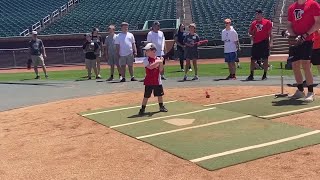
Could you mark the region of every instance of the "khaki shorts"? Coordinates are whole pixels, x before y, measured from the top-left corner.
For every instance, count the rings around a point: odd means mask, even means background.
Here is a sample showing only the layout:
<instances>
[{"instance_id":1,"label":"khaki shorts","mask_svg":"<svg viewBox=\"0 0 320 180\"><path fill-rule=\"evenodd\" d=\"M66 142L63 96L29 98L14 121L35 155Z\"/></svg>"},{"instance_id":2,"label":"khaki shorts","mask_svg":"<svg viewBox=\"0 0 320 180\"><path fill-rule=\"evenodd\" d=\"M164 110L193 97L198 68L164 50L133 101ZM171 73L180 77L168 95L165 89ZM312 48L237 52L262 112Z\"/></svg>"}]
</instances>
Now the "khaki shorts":
<instances>
[{"instance_id":1,"label":"khaki shorts","mask_svg":"<svg viewBox=\"0 0 320 180\"><path fill-rule=\"evenodd\" d=\"M108 58L108 65L111 65L109 66L114 65L119 65L119 61L117 57L115 56L117 55L109 55Z\"/></svg>"},{"instance_id":2,"label":"khaki shorts","mask_svg":"<svg viewBox=\"0 0 320 180\"><path fill-rule=\"evenodd\" d=\"M31 55L32 62L34 66L35 67L40 66L38 65L42 66L46 65L44 63L44 59L42 55L36 56L38 55Z\"/></svg>"},{"instance_id":3,"label":"khaki shorts","mask_svg":"<svg viewBox=\"0 0 320 180\"><path fill-rule=\"evenodd\" d=\"M127 56L120 56L119 61L119 65L122 66L128 65L129 66L133 66L134 60L134 56L133 55L129 55Z\"/></svg>"},{"instance_id":4,"label":"khaki shorts","mask_svg":"<svg viewBox=\"0 0 320 180\"><path fill-rule=\"evenodd\" d=\"M97 68L97 64L96 66L97 60L96 59L92 60L88 59L85 59L86 67L89 71L90 70L93 68Z\"/></svg>"}]
</instances>

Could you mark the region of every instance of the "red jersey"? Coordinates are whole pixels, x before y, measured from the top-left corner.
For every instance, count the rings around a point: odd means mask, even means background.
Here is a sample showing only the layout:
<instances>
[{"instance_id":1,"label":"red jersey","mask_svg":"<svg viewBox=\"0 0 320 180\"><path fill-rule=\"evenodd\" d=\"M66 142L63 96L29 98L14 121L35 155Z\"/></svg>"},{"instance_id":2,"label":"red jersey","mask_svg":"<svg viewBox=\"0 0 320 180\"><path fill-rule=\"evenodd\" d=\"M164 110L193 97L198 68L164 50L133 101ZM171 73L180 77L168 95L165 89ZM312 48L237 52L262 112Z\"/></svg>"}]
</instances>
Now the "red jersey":
<instances>
[{"instance_id":1,"label":"red jersey","mask_svg":"<svg viewBox=\"0 0 320 180\"><path fill-rule=\"evenodd\" d=\"M295 34L298 35L302 35L308 32L312 27L315 23L314 17L319 16L320 16L320 7L318 3L316 1L312 0L308 0L303 4L298 4L298 2L293 3L289 8L288 11L288 19L292 24L292 28ZM311 35L306 38L307 41L311 41L313 37L312 35Z\"/></svg>"},{"instance_id":2,"label":"red jersey","mask_svg":"<svg viewBox=\"0 0 320 180\"><path fill-rule=\"evenodd\" d=\"M270 20L266 19L263 18L261 21L254 20L251 24L250 28L251 29L249 30L254 32L254 40L253 38L254 43L258 43L265 40L269 39L269 34L272 29L272 24Z\"/></svg>"},{"instance_id":3,"label":"red jersey","mask_svg":"<svg viewBox=\"0 0 320 180\"><path fill-rule=\"evenodd\" d=\"M143 61L145 67L146 75L146 76L144 80L144 85L150 86L155 85L161 85L162 83L160 74L160 70L159 67L152 69L147 68L147 66L155 62L156 60L156 59L148 57L146 57Z\"/></svg>"},{"instance_id":4,"label":"red jersey","mask_svg":"<svg viewBox=\"0 0 320 180\"><path fill-rule=\"evenodd\" d=\"M313 49L320 49L320 34L317 30L314 34L313 39L314 43L313 44Z\"/></svg>"}]
</instances>

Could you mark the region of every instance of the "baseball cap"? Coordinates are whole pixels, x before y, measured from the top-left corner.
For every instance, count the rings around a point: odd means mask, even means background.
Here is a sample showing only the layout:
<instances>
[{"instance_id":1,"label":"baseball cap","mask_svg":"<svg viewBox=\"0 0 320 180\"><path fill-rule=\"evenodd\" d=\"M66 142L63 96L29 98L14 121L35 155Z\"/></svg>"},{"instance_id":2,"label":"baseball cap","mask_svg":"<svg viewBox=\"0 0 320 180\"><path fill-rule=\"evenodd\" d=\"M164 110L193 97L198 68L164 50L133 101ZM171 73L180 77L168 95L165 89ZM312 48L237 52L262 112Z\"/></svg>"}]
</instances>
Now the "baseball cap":
<instances>
[{"instance_id":1,"label":"baseball cap","mask_svg":"<svg viewBox=\"0 0 320 180\"><path fill-rule=\"evenodd\" d=\"M122 26L128 26L130 25L126 22L122 22L121 25Z\"/></svg>"},{"instance_id":2,"label":"baseball cap","mask_svg":"<svg viewBox=\"0 0 320 180\"><path fill-rule=\"evenodd\" d=\"M156 50L156 46L152 43L148 43L143 49L144 50L148 50L152 49Z\"/></svg>"},{"instance_id":3,"label":"baseball cap","mask_svg":"<svg viewBox=\"0 0 320 180\"><path fill-rule=\"evenodd\" d=\"M254 11L257 13L263 14L261 13L263 13L262 9L259 8Z\"/></svg>"},{"instance_id":4,"label":"baseball cap","mask_svg":"<svg viewBox=\"0 0 320 180\"><path fill-rule=\"evenodd\" d=\"M92 34L91 33L87 33L83 36L90 36L91 38Z\"/></svg>"},{"instance_id":5,"label":"baseball cap","mask_svg":"<svg viewBox=\"0 0 320 180\"><path fill-rule=\"evenodd\" d=\"M196 28L196 24L195 23L191 23L189 26L189 28L192 27Z\"/></svg>"},{"instance_id":6,"label":"baseball cap","mask_svg":"<svg viewBox=\"0 0 320 180\"><path fill-rule=\"evenodd\" d=\"M153 25L158 25L159 27L160 23L159 21L155 21L154 20Z\"/></svg>"},{"instance_id":7,"label":"baseball cap","mask_svg":"<svg viewBox=\"0 0 320 180\"><path fill-rule=\"evenodd\" d=\"M39 33L36 31L32 31L32 35L37 35Z\"/></svg>"}]
</instances>

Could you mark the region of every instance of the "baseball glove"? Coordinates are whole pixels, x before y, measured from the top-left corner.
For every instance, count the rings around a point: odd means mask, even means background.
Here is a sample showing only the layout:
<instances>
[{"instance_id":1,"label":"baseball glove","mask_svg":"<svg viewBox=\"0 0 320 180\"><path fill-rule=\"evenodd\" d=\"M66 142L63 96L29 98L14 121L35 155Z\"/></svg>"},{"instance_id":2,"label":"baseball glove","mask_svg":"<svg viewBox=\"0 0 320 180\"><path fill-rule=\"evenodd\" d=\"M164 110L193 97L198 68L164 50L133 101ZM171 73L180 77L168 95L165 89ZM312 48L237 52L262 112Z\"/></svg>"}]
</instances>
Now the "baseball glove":
<instances>
[{"instance_id":1,"label":"baseball glove","mask_svg":"<svg viewBox=\"0 0 320 180\"><path fill-rule=\"evenodd\" d=\"M29 59L27 61L27 69L31 69L32 61L33 60Z\"/></svg>"}]
</instances>

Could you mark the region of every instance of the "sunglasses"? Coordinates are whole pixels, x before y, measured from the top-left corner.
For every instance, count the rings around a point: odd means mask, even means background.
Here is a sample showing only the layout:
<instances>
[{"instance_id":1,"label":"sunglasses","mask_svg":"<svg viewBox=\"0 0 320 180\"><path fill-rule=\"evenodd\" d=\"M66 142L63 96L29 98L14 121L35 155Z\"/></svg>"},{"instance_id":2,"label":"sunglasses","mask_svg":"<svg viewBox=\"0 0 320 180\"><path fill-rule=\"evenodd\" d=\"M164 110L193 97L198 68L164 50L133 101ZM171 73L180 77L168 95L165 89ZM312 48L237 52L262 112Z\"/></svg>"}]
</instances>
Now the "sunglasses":
<instances>
[{"instance_id":1,"label":"sunglasses","mask_svg":"<svg viewBox=\"0 0 320 180\"><path fill-rule=\"evenodd\" d=\"M226 25L231 23L229 22L225 22Z\"/></svg>"}]
</instances>

